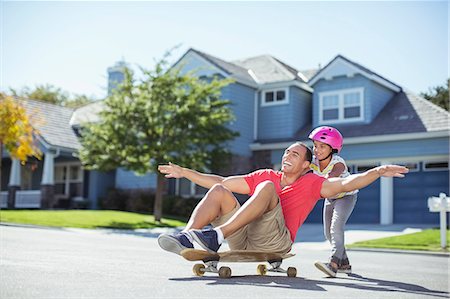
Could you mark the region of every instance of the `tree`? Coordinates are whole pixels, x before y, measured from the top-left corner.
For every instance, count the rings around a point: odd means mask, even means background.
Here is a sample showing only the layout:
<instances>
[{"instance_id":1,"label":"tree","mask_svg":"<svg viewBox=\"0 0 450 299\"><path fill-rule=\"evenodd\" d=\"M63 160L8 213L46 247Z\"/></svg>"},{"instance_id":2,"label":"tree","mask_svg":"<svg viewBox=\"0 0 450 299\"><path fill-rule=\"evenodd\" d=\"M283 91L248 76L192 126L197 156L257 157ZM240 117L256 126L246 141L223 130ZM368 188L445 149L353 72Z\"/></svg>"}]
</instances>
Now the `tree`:
<instances>
[{"instance_id":1,"label":"tree","mask_svg":"<svg viewBox=\"0 0 450 299\"><path fill-rule=\"evenodd\" d=\"M198 169L216 169L218 161L226 161L225 157L228 153L223 143L239 135L225 126L234 119L227 100L220 99L221 89L232 81L213 78L207 82L189 74L181 74L179 70L169 69L167 59L169 52L157 64L152 72L141 68L144 77L137 81L130 69L124 67L125 79L105 102L106 109L100 113L100 122L87 124L81 130L81 140L82 148L79 152L79 157L85 168L105 171L121 167L142 174L154 171L157 175L157 186L154 207L154 215L157 222L162 219L162 195L164 184L164 178L157 170L158 165L169 161Z\"/></svg>"},{"instance_id":2,"label":"tree","mask_svg":"<svg viewBox=\"0 0 450 299\"><path fill-rule=\"evenodd\" d=\"M24 86L21 90L17 90L10 88L10 92L13 96L21 98L26 98L45 102L58 105L72 108L76 108L89 103L93 101L86 96L77 94L71 95L67 92L50 84L43 85L38 85L33 89Z\"/></svg>"},{"instance_id":3,"label":"tree","mask_svg":"<svg viewBox=\"0 0 450 299\"><path fill-rule=\"evenodd\" d=\"M446 84L445 84L441 86L436 86L431 88L430 87L428 92L423 93L419 94L426 99L450 112L449 103L449 85L450 79L448 79Z\"/></svg>"},{"instance_id":4,"label":"tree","mask_svg":"<svg viewBox=\"0 0 450 299\"><path fill-rule=\"evenodd\" d=\"M23 165L29 156L33 156L40 159L42 154L41 152L35 143L35 137L38 133L33 127L27 114L24 107L16 100L10 96L0 93L0 185L1 183L1 168L3 144L11 157L20 160Z\"/></svg>"}]
</instances>

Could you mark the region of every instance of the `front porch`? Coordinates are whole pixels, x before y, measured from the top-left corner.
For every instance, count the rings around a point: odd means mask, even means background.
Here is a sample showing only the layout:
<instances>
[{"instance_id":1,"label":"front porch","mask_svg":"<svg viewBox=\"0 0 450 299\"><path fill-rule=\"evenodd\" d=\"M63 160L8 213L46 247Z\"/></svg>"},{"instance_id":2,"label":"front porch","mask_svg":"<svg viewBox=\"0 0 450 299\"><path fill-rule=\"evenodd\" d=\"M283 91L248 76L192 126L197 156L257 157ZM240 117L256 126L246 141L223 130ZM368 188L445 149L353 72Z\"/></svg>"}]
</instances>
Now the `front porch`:
<instances>
[{"instance_id":1,"label":"front porch","mask_svg":"<svg viewBox=\"0 0 450 299\"><path fill-rule=\"evenodd\" d=\"M3 159L2 172L2 189L0 193L0 208L17 209L57 209L86 208L87 202L84 190L84 179L85 175L80 162L70 155L64 155L59 152L46 152L42 161L31 159L22 166L18 160Z\"/></svg>"}]
</instances>

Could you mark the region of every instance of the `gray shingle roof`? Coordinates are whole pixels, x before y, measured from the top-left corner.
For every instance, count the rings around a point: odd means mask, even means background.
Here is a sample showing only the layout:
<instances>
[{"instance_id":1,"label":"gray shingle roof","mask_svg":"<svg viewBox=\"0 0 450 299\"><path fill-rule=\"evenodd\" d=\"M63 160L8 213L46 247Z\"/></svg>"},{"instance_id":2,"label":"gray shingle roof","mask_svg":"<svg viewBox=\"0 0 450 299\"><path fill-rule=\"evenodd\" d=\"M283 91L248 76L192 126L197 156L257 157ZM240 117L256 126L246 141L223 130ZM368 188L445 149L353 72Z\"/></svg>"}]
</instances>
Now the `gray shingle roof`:
<instances>
[{"instance_id":1,"label":"gray shingle roof","mask_svg":"<svg viewBox=\"0 0 450 299\"><path fill-rule=\"evenodd\" d=\"M25 108L28 114L32 116L31 121L34 128L38 130L42 139L47 143L53 146L67 148L67 149L76 150L80 148L80 144L76 135L69 123L74 109L63 107L39 101L27 99L18 100Z\"/></svg>"},{"instance_id":2,"label":"gray shingle roof","mask_svg":"<svg viewBox=\"0 0 450 299\"><path fill-rule=\"evenodd\" d=\"M221 59L205 53L191 48L190 50L195 52L214 65L218 67L227 73L231 75L234 75L238 77L242 78L251 82L254 82L254 80L249 74L247 69L235 64L225 61Z\"/></svg>"},{"instance_id":3,"label":"gray shingle roof","mask_svg":"<svg viewBox=\"0 0 450 299\"><path fill-rule=\"evenodd\" d=\"M388 134L398 134L427 132L442 131L449 130L450 113L429 101L409 92L400 92L391 99L370 124L348 125L335 125L345 137L360 137L381 135ZM297 132L295 137L300 140L304 140L312 129L311 124L304 127Z\"/></svg>"},{"instance_id":4,"label":"gray shingle roof","mask_svg":"<svg viewBox=\"0 0 450 299\"><path fill-rule=\"evenodd\" d=\"M105 105L103 100L93 102L78 108L74 111L70 120L70 125L73 126L79 126L83 123L88 123L95 122L99 121L99 112L100 112L104 109Z\"/></svg>"},{"instance_id":5,"label":"gray shingle roof","mask_svg":"<svg viewBox=\"0 0 450 299\"><path fill-rule=\"evenodd\" d=\"M294 68L290 67L269 55L263 55L249 58L232 62L244 68L252 70L260 84L295 80L297 79L303 81L298 77L297 72Z\"/></svg>"}]
</instances>

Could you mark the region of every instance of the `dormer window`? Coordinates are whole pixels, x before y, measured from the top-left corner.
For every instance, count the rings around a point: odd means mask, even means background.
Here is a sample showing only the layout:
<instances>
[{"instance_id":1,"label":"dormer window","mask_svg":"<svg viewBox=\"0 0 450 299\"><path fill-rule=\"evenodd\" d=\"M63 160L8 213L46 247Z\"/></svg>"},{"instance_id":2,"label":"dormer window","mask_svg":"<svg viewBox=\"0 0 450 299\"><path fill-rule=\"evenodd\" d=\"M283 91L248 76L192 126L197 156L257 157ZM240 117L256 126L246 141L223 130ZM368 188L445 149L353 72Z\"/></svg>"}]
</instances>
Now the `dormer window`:
<instances>
[{"instance_id":1,"label":"dormer window","mask_svg":"<svg viewBox=\"0 0 450 299\"><path fill-rule=\"evenodd\" d=\"M348 89L335 91L323 92L319 93L319 124L334 123L343 123L363 120L363 106L364 88L355 88L353 89Z\"/></svg>"},{"instance_id":2,"label":"dormer window","mask_svg":"<svg viewBox=\"0 0 450 299\"><path fill-rule=\"evenodd\" d=\"M268 106L275 105L284 104L288 103L288 90L289 89L285 88L283 89L265 90L263 91L262 100L262 106Z\"/></svg>"}]
</instances>

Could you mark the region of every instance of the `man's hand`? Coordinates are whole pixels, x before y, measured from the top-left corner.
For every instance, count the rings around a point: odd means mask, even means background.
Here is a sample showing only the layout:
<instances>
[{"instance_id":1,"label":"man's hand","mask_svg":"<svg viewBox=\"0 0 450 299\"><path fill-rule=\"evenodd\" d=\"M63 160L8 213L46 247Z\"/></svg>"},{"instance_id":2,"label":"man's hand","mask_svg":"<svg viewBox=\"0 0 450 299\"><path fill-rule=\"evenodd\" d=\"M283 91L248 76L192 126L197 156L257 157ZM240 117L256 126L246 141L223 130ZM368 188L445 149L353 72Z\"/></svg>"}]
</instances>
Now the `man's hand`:
<instances>
[{"instance_id":1,"label":"man's hand","mask_svg":"<svg viewBox=\"0 0 450 299\"><path fill-rule=\"evenodd\" d=\"M384 165L376 168L378 174L383 177L397 177L401 178L405 176L404 174L408 173L409 169L405 167L397 165Z\"/></svg>"},{"instance_id":2,"label":"man's hand","mask_svg":"<svg viewBox=\"0 0 450 299\"><path fill-rule=\"evenodd\" d=\"M169 163L168 165L160 165L158 166L158 170L163 174L164 174L166 178L182 178L183 176L183 168L177 165L170 162Z\"/></svg>"}]
</instances>

